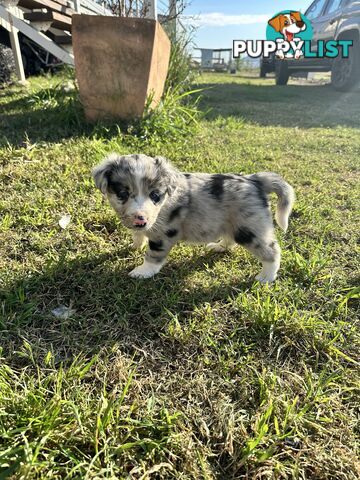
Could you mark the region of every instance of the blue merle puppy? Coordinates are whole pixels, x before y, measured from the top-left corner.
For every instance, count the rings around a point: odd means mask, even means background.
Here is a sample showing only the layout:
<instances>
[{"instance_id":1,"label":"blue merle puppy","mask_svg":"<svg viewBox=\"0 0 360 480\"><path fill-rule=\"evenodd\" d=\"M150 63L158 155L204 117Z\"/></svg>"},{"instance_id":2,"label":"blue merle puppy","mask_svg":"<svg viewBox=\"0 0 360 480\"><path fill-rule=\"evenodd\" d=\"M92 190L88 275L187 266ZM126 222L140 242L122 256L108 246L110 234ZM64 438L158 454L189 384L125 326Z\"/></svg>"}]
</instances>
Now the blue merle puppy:
<instances>
[{"instance_id":1,"label":"blue merle puppy","mask_svg":"<svg viewBox=\"0 0 360 480\"><path fill-rule=\"evenodd\" d=\"M141 248L148 238L148 246L143 264L131 271L129 276L148 279L160 271L171 248L179 241L207 243L209 248L218 252L222 252L236 244L243 246L262 262L262 269L256 279L262 282L271 282L275 280L280 264L280 248L275 238L273 222L268 200L268 193L275 192L278 197L276 213L276 222L286 232L294 198L293 188L275 173L259 173L250 175L190 173L182 173L173 167L165 158L159 157L154 158L144 155L123 155L111 154L92 171L96 185L107 198L125 226L132 230L135 247Z\"/></svg>"}]
</instances>

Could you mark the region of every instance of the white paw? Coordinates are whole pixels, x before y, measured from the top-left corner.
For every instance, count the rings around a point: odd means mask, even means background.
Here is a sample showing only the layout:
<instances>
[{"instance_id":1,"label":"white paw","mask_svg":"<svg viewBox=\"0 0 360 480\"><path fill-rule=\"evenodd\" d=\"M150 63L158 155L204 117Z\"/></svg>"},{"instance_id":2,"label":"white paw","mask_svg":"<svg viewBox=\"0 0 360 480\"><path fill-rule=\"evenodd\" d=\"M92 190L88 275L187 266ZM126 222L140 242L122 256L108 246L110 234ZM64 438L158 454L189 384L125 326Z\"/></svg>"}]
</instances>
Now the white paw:
<instances>
[{"instance_id":1,"label":"white paw","mask_svg":"<svg viewBox=\"0 0 360 480\"><path fill-rule=\"evenodd\" d=\"M132 270L129 274L132 278L144 278L142 279L150 278L160 271L161 265L154 264L148 263L150 262L145 262L145 263L139 266Z\"/></svg>"},{"instance_id":2,"label":"white paw","mask_svg":"<svg viewBox=\"0 0 360 480\"><path fill-rule=\"evenodd\" d=\"M268 274L262 271L255 277L260 283L266 284L264 283L272 283L276 278L276 274Z\"/></svg>"},{"instance_id":3,"label":"white paw","mask_svg":"<svg viewBox=\"0 0 360 480\"><path fill-rule=\"evenodd\" d=\"M215 252L221 253L226 251L226 247L225 247L219 242L214 242L206 245L207 248Z\"/></svg>"},{"instance_id":4,"label":"white paw","mask_svg":"<svg viewBox=\"0 0 360 480\"><path fill-rule=\"evenodd\" d=\"M146 279L147 278L151 278L155 273L154 271L144 268L141 266L139 266L132 270L129 274L132 278L142 278Z\"/></svg>"}]
</instances>

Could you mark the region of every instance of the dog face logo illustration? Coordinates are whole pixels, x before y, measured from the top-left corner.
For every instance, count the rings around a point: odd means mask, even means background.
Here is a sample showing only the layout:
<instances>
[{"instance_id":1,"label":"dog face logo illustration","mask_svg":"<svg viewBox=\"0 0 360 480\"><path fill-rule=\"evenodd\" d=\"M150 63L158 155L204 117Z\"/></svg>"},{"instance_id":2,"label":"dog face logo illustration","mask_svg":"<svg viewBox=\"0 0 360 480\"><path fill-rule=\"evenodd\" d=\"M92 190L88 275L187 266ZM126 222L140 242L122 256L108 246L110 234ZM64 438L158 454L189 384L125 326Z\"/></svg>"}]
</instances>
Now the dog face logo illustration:
<instances>
[{"instance_id":1,"label":"dog face logo illustration","mask_svg":"<svg viewBox=\"0 0 360 480\"><path fill-rule=\"evenodd\" d=\"M278 47L275 53L276 57L282 59L287 58L298 59L303 56L304 40L311 40L313 34L311 24L307 18L298 11L287 10L280 12L268 21L266 35L268 40L276 41L278 46Z\"/></svg>"},{"instance_id":2,"label":"dog face logo illustration","mask_svg":"<svg viewBox=\"0 0 360 480\"><path fill-rule=\"evenodd\" d=\"M301 17L301 13L296 11L292 11L287 14L280 14L270 20L269 20L268 24L273 27L275 31L281 33L287 42L293 41L297 34L306 29L306 25Z\"/></svg>"}]
</instances>

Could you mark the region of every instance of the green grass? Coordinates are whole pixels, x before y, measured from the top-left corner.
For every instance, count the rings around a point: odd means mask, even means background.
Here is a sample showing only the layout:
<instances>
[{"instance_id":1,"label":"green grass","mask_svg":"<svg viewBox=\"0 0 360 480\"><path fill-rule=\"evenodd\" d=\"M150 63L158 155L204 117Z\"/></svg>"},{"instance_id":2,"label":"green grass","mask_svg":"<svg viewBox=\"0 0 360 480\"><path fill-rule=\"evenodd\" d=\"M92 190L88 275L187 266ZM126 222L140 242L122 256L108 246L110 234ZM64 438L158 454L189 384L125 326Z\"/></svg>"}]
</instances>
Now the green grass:
<instances>
[{"instance_id":1,"label":"green grass","mask_svg":"<svg viewBox=\"0 0 360 480\"><path fill-rule=\"evenodd\" d=\"M358 318L359 281L358 216L359 207L360 103L358 93L340 94L323 85L273 87L273 81L218 74L200 76L198 87L207 87L200 104L206 115L187 137L162 135L132 137L115 126L85 126L75 93L64 93L61 87L62 77L32 79L27 90L14 86L0 92L0 326L1 330L0 399L0 478L21 479L256 479L359 479L359 341ZM168 156L179 168L190 171L235 172L275 171L283 175L296 189L297 201L287 235L277 232L284 254L279 280L269 287L253 282L260 264L240 248L222 256L210 253L202 246L177 245L161 273L152 281L131 280L126 274L141 261L141 253L130 250L131 238L95 189L90 174L91 168L109 151L124 153L140 152ZM61 304L73 308L73 315L61 321L50 312ZM65 214L72 215L70 226L62 231L57 222Z\"/></svg>"}]
</instances>

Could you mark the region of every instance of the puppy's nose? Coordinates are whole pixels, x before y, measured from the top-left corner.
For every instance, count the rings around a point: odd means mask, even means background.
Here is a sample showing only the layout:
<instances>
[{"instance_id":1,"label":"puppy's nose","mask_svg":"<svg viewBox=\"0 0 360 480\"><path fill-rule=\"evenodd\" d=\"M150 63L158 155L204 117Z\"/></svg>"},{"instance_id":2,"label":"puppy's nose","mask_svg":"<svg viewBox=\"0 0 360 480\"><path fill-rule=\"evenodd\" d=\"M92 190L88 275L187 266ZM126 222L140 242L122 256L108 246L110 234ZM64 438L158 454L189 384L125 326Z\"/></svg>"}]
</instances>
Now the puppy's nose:
<instances>
[{"instance_id":1,"label":"puppy's nose","mask_svg":"<svg viewBox=\"0 0 360 480\"><path fill-rule=\"evenodd\" d=\"M146 219L141 215L135 215L135 218L141 221L144 221Z\"/></svg>"},{"instance_id":2,"label":"puppy's nose","mask_svg":"<svg viewBox=\"0 0 360 480\"><path fill-rule=\"evenodd\" d=\"M304 22L302 21L297 21L296 24L299 28L302 28L304 26Z\"/></svg>"}]
</instances>

